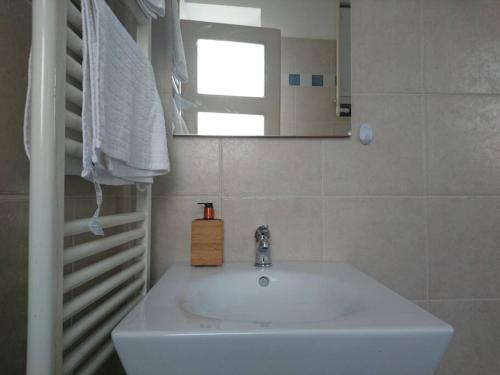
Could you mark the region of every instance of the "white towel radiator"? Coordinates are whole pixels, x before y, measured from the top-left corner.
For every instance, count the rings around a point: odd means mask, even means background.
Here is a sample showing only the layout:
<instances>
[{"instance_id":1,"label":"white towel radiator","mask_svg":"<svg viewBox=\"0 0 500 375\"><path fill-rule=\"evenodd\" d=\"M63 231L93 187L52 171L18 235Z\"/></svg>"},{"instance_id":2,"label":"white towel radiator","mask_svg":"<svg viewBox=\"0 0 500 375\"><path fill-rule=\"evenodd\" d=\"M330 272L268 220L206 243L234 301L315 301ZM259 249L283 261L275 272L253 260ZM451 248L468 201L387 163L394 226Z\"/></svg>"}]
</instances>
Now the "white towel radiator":
<instances>
[{"instance_id":1,"label":"white towel radiator","mask_svg":"<svg viewBox=\"0 0 500 375\"><path fill-rule=\"evenodd\" d=\"M33 4L32 51L32 89L30 187L28 314L27 375L92 374L114 351L110 337L111 330L147 290L149 277L151 189L136 192L136 211L100 217L103 228L127 225L134 229L64 248L64 238L88 232L88 219L64 222L64 178L65 164L71 164L75 157L81 159L82 143L65 137L65 127L81 133L81 114L73 108L81 108L82 91L71 83L82 81L81 57L82 53L82 41L80 36L82 21L78 0L34 0ZM149 57L151 47L151 23L144 16L133 0L121 0L128 5L138 20L137 43ZM119 252L107 250L129 243L129 247ZM80 262L79 268L72 272L73 262Z\"/></svg>"}]
</instances>

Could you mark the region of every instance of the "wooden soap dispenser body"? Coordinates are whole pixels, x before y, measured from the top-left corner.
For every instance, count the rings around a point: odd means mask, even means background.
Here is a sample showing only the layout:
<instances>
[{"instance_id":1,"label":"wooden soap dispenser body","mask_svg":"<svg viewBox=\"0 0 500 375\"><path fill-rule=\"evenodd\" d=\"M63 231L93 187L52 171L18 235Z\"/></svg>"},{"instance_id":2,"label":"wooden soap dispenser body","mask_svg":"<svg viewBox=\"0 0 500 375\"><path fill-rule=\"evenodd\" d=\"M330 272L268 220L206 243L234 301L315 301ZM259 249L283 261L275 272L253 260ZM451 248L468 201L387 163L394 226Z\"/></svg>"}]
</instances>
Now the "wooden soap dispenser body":
<instances>
[{"instance_id":1,"label":"wooden soap dispenser body","mask_svg":"<svg viewBox=\"0 0 500 375\"><path fill-rule=\"evenodd\" d=\"M223 220L219 219L215 219L214 209L212 203L198 203L204 205L204 213L203 218L193 220L192 224L191 239L191 266L221 266L223 262L224 226L223 225Z\"/></svg>"}]
</instances>

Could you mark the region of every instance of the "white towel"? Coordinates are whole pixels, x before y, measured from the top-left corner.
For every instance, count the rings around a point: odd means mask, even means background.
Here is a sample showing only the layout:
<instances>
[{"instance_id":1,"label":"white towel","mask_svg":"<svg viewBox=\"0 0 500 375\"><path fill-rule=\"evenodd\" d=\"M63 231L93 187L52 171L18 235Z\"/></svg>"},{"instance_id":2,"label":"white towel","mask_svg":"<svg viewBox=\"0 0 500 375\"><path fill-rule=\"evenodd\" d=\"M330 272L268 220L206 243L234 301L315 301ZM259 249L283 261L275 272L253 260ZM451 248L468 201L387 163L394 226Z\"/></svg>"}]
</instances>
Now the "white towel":
<instances>
[{"instance_id":1,"label":"white towel","mask_svg":"<svg viewBox=\"0 0 500 375\"><path fill-rule=\"evenodd\" d=\"M136 0L137 3L145 15L149 17L150 18L154 18L155 20L158 16L163 17L165 14L165 0Z\"/></svg>"},{"instance_id":2,"label":"white towel","mask_svg":"<svg viewBox=\"0 0 500 375\"><path fill-rule=\"evenodd\" d=\"M180 18L179 5L177 0L171 0L172 8L170 12L170 22L172 26L171 33L171 39L173 55L173 74L176 79L181 82L184 83L188 82L188 72L183 41L182 36Z\"/></svg>"},{"instance_id":3,"label":"white towel","mask_svg":"<svg viewBox=\"0 0 500 375\"><path fill-rule=\"evenodd\" d=\"M66 174L78 174L96 184L97 209L89 225L94 234L103 234L97 218L102 200L100 184L116 185L153 183L153 176L169 173L170 167L168 155L164 117L151 63L120 23L104 0L82 1L83 38L83 103L82 114L83 160L66 164L71 170L66 169ZM27 155L30 156L31 115L31 87L29 83L25 110L24 127L24 142ZM31 76L31 61L28 74Z\"/></svg>"},{"instance_id":4,"label":"white towel","mask_svg":"<svg viewBox=\"0 0 500 375\"><path fill-rule=\"evenodd\" d=\"M66 169L66 174L80 174L88 180L103 184L118 185L138 183L152 183L152 177L167 173L170 169L167 146L164 116L151 65L149 61L103 0L82 1L83 33L83 92L84 96L82 113L83 153L83 168L75 168L75 163L69 164L70 170ZM24 141L26 153L30 157L31 93L30 81L28 86L24 120ZM31 59L28 76L31 76Z\"/></svg>"},{"instance_id":5,"label":"white towel","mask_svg":"<svg viewBox=\"0 0 500 375\"><path fill-rule=\"evenodd\" d=\"M168 12L169 19L168 20L171 26L171 31L169 37L169 42L171 43L173 52L173 74L176 79L181 82L184 83L188 81L188 71L182 37L179 14L180 16L178 0L171 0L171 7L170 12ZM137 5L147 17L156 19L158 15L162 17L165 15L165 0L136 0Z\"/></svg>"},{"instance_id":6,"label":"white towel","mask_svg":"<svg viewBox=\"0 0 500 375\"><path fill-rule=\"evenodd\" d=\"M111 10L103 0L92 0L82 2L84 48L83 71L83 90L84 94L82 115L84 148L82 177L100 183L117 185L135 183L152 183L152 177L167 173L170 168L167 149L165 123L160 99L156 87L154 75L150 62L126 31Z\"/></svg>"}]
</instances>

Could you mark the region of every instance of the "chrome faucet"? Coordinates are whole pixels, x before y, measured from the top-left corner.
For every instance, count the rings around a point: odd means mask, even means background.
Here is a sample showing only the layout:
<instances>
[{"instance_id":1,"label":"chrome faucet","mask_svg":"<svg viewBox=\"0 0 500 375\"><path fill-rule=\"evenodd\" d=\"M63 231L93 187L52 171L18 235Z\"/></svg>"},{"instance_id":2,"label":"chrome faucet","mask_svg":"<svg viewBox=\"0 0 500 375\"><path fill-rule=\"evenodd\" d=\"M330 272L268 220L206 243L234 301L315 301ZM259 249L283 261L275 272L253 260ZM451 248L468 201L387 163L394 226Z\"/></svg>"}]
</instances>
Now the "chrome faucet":
<instances>
[{"instance_id":1,"label":"chrome faucet","mask_svg":"<svg viewBox=\"0 0 500 375\"><path fill-rule=\"evenodd\" d=\"M269 267L272 265L271 258L271 236L270 231L268 225L262 225L257 228L255 233L256 245L256 254L255 267Z\"/></svg>"}]
</instances>

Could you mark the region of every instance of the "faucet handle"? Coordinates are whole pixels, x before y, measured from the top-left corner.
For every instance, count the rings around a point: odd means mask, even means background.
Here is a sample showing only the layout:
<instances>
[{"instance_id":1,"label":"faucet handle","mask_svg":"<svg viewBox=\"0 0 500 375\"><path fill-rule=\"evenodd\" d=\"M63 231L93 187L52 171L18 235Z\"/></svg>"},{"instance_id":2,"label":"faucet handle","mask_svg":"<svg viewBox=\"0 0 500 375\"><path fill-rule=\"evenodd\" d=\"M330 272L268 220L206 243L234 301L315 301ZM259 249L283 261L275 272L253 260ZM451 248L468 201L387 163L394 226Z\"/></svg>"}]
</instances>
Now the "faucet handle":
<instances>
[{"instance_id":1,"label":"faucet handle","mask_svg":"<svg viewBox=\"0 0 500 375\"><path fill-rule=\"evenodd\" d=\"M255 233L255 238L257 242L263 238L265 238L270 239L271 235L270 232L269 225L265 224L267 225L262 225L258 227Z\"/></svg>"}]
</instances>

